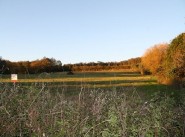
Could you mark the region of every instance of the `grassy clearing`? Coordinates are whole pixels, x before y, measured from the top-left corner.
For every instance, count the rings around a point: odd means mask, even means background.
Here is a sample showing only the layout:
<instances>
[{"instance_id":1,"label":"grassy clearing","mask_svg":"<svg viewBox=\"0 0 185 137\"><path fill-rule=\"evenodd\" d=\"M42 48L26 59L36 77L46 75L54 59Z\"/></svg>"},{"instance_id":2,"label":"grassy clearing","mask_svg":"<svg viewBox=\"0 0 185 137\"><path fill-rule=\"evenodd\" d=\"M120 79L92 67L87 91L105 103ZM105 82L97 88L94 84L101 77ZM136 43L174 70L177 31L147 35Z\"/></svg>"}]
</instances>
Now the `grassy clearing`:
<instances>
[{"instance_id":1,"label":"grassy clearing","mask_svg":"<svg viewBox=\"0 0 185 137\"><path fill-rule=\"evenodd\" d=\"M105 72L99 73L80 73L70 76L63 73L55 74L45 75L39 80L44 80L38 82L36 76L31 75L30 78L26 77L20 76L21 80L26 80L23 82L19 82L14 86L5 76L1 79L0 88L0 136L46 136L54 136L58 137L65 136L74 137L78 136L87 137L134 137L171 136L181 137L185 135L185 122L184 118L185 114L185 98L184 89L178 89L178 90L162 85L158 85L155 79L149 76L141 76L136 73L127 73L119 72L115 73ZM52 76L55 79L61 79L61 81L57 82L50 81Z\"/></svg>"},{"instance_id":2,"label":"grassy clearing","mask_svg":"<svg viewBox=\"0 0 185 137\"><path fill-rule=\"evenodd\" d=\"M41 83L45 82L48 83L52 83L53 87L56 84L62 85L77 86L82 86L82 84L88 86L95 87L93 86L100 87L110 87L115 86L113 87L122 86L143 85L152 84L156 84L156 80L150 76L141 76L141 75L137 73L125 72L86 72L82 73L75 73L75 75L66 75L66 73L59 73L49 74L45 73L38 75L21 75L17 76L19 77L18 83ZM1 82L11 82L10 77L9 75L5 76L1 76L3 77L0 79Z\"/></svg>"}]
</instances>

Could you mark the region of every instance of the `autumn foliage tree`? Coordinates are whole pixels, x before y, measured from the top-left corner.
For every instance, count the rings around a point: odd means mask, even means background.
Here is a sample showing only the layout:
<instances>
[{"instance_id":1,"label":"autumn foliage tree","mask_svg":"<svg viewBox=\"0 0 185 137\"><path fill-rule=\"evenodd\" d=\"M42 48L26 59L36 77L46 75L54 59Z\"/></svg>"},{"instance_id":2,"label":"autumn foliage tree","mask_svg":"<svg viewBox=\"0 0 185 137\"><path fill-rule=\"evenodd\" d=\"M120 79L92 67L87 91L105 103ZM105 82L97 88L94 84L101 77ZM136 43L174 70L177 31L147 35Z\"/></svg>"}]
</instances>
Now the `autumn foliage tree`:
<instances>
[{"instance_id":1,"label":"autumn foliage tree","mask_svg":"<svg viewBox=\"0 0 185 137\"><path fill-rule=\"evenodd\" d=\"M164 67L163 68L163 63L166 55L167 47L168 49L168 44L164 43L165 44L159 44L152 47L147 50L142 57L142 64L144 68L145 69L149 71L154 75L158 75L162 73L160 72L162 72Z\"/></svg>"}]
</instances>

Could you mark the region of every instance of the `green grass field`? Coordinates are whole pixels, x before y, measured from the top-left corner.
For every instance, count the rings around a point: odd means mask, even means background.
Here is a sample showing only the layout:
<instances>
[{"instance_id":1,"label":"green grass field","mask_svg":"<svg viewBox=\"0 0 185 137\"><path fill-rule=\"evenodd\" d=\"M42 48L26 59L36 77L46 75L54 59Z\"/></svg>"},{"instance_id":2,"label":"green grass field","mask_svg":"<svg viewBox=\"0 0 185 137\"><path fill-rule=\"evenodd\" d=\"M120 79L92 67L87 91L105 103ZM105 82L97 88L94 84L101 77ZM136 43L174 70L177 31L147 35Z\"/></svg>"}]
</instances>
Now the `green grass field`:
<instances>
[{"instance_id":1,"label":"green grass field","mask_svg":"<svg viewBox=\"0 0 185 137\"><path fill-rule=\"evenodd\" d=\"M18 80L15 84L22 87L29 87L31 86L42 87L44 83L46 87L65 91L66 94L72 94L81 91L82 87L84 89L98 89L98 88L110 90L115 89L134 87L143 87L157 86L157 82L155 78L151 76L143 76L136 72L77 72L73 74L75 75L66 75L68 74L64 72L62 73L50 73L52 74L47 73L27 75L28 74L22 74L18 75ZM8 75L4 75L2 76L1 77L0 82L5 83L11 85L13 85L10 78L12 76Z\"/></svg>"},{"instance_id":2,"label":"green grass field","mask_svg":"<svg viewBox=\"0 0 185 137\"><path fill-rule=\"evenodd\" d=\"M61 89L71 93L76 91L79 92L82 88L95 89L99 88L104 89L114 89L131 88L135 88L139 91L144 91L144 93L151 93L161 91L172 91L174 90L170 87L163 85L158 84L156 78L150 75L147 75L143 76L136 72L75 72L74 75L67 75L66 71L61 73L55 73L29 74L31 75L25 74L19 74L18 76L18 80L15 85L27 87L33 86L40 87L42 87L44 83L45 85L46 86L50 88L56 88L60 90ZM12 76L8 75L1 75L0 80L0 82L6 84L13 85L10 78Z\"/></svg>"},{"instance_id":3,"label":"green grass field","mask_svg":"<svg viewBox=\"0 0 185 137\"><path fill-rule=\"evenodd\" d=\"M150 85L155 85L157 84L156 79L151 76L142 76L138 73L124 72L86 72L82 73L78 72L73 75L68 75L65 73L55 73L51 74L45 73L38 75L18 75L18 79L17 83L20 84L27 83L41 83L43 82L48 83L52 83L53 86L58 84L59 85L75 86L79 87L83 86L96 87L111 87L130 86ZM11 83L10 75L5 75L1 76L0 82L4 82Z\"/></svg>"}]
</instances>

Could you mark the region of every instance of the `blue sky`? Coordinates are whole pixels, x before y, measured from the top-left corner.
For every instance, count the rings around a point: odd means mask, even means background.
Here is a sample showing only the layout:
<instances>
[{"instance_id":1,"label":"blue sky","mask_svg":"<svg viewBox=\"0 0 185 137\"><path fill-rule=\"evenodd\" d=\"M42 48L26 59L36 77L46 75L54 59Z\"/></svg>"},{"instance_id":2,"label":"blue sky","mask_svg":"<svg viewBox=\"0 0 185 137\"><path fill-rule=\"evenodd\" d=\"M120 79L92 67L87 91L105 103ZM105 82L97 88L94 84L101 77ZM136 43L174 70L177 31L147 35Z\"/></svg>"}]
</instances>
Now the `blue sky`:
<instances>
[{"instance_id":1,"label":"blue sky","mask_svg":"<svg viewBox=\"0 0 185 137\"><path fill-rule=\"evenodd\" d=\"M158 43L169 42L176 36L185 31L185 0L0 0L0 57L13 61L35 60L45 57L52 57L65 63L71 63L105 61L119 61L128 59L134 57L142 56L146 49Z\"/></svg>"}]
</instances>

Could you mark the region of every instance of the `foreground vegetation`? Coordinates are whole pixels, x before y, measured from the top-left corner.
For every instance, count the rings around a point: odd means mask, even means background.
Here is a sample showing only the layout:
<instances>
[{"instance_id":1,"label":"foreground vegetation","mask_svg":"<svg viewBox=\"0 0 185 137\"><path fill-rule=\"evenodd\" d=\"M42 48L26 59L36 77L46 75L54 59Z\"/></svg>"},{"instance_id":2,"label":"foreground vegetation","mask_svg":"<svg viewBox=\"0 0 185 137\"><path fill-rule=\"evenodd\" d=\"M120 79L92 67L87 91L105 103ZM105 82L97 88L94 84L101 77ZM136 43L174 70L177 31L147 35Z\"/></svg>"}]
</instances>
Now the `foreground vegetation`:
<instances>
[{"instance_id":1,"label":"foreground vegetation","mask_svg":"<svg viewBox=\"0 0 185 137\"><path fill-rule=\"evenodd\" d=\"M11 83L3 81L0 84L0 136L46 136L70 136L74 137L79 136L90 137L94 136L111 137L132 137L141 136L139 137L166 136L173 136L180 137L185 136L185 122L184 118L185 114L185 98L184 89L174 89L171 87L157 84L155 79L148 76L143 77L136 73L106 72L102 73L80 73L70 76L64 74L60 74L66 78L60 78L60 82L47 81L51 77L57 80L57 75L54 74L49 76L44 74L39 77L45 81L18 83L15 85ZM27 75L24 80L33 80L34 75L31 75L29 79ZM2 76L2 80L7 80L6 76ZM87 79L91 80L88 83ZM22 74L22 79L24 78ZM123 83L123 85L118 84Z\"/></svg>"}]
</instances>

